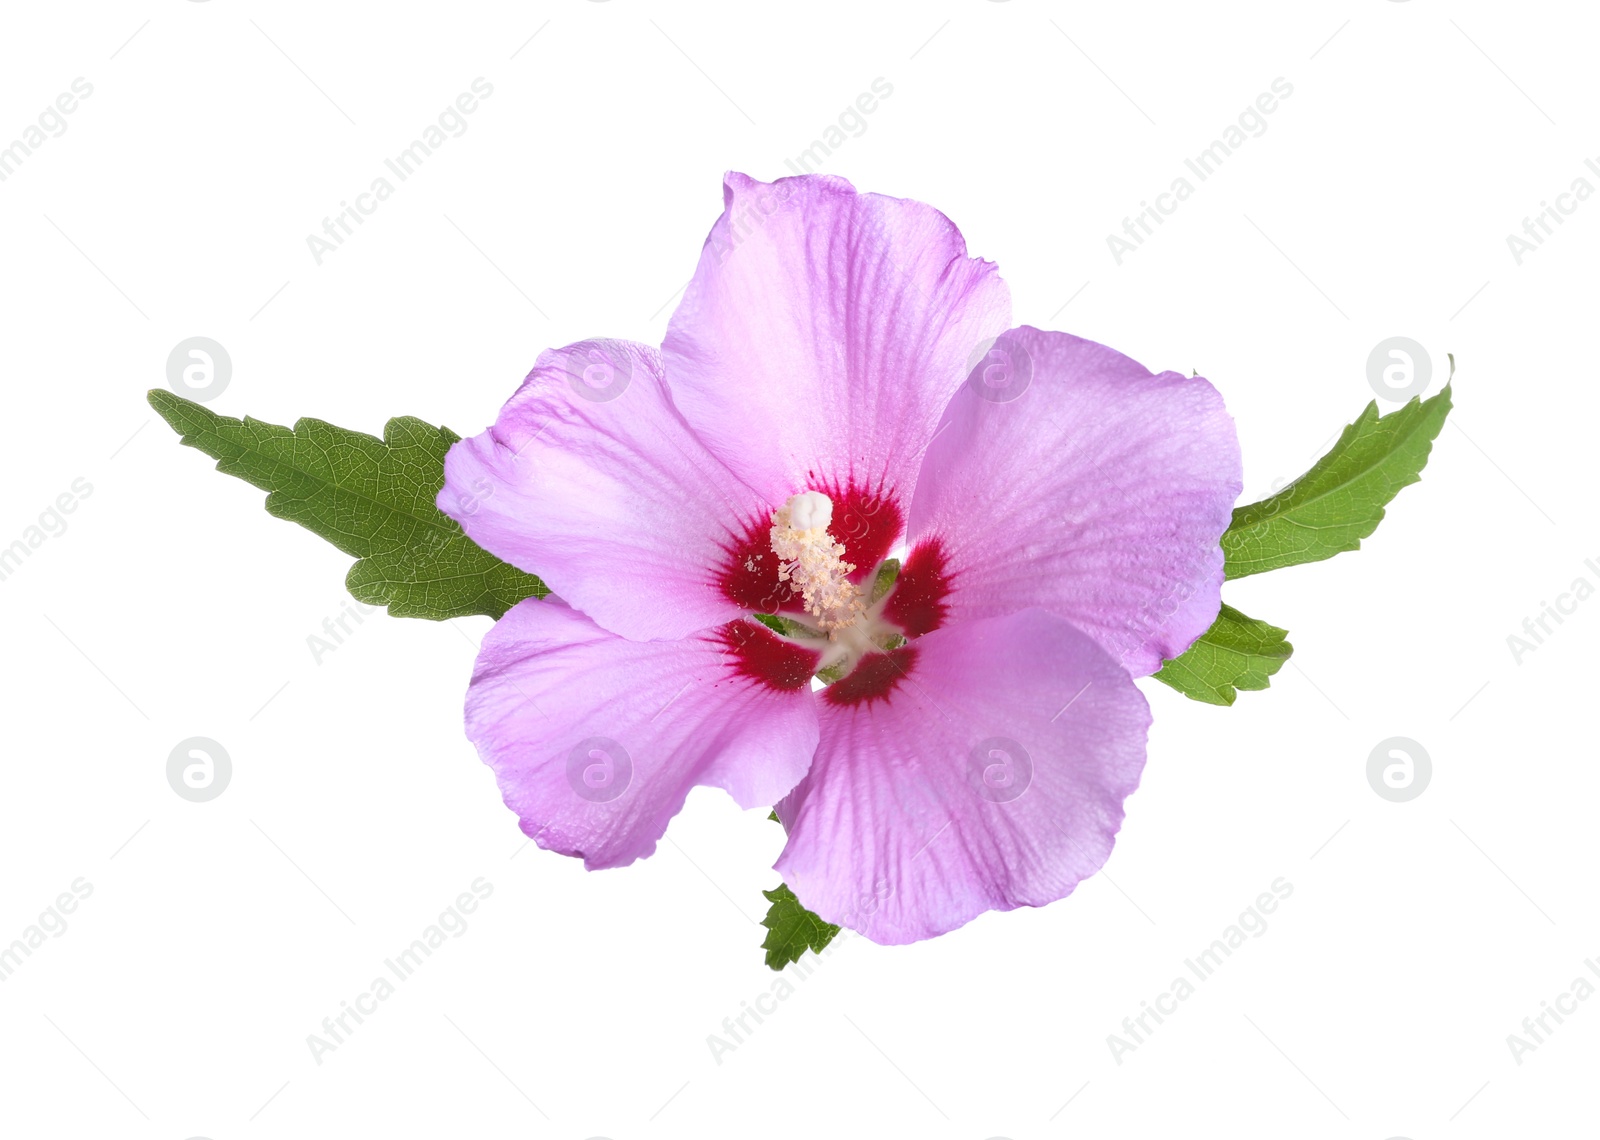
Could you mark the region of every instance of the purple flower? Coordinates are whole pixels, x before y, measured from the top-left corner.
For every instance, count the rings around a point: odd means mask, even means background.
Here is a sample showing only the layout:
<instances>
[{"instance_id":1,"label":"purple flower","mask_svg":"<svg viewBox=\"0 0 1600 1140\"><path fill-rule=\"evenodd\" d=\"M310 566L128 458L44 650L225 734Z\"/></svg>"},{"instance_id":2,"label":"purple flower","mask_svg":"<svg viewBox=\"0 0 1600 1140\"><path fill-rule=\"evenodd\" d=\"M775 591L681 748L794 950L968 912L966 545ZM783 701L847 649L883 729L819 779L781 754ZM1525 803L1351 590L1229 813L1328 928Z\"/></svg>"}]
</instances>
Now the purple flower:
<instances>
[{"instance_id":1,"label":"purple flower","mask_svg":"<svg viewBox=\"0 0 1600 1140\"><path fill-rule=\"evenodd\" d=\"M466 728L529 837L598 869L648 856L694 785L722 787L744 808L775 804L789 839L775 866L808 909L886 944L938 936L988 910L1054 902L1104 864L1143 766L1150 712L1134 681L1180 653L1216 619L1223 568L1219 540L1241 487L1238 441L1220 396L1206 380L1149 371L1106 346L1010 323L1009 292L990 263L969 258L958 229L924 204L857 192L840 177L808 176L768 184L728 174L724 206L660 349L601 339L546 352L490 430L453 446L439 503L486 550L543 578L561 600L524 600L485 637L466 701ZM897 579L880 565L905 549Z\"/></svg>"}]
</instances>

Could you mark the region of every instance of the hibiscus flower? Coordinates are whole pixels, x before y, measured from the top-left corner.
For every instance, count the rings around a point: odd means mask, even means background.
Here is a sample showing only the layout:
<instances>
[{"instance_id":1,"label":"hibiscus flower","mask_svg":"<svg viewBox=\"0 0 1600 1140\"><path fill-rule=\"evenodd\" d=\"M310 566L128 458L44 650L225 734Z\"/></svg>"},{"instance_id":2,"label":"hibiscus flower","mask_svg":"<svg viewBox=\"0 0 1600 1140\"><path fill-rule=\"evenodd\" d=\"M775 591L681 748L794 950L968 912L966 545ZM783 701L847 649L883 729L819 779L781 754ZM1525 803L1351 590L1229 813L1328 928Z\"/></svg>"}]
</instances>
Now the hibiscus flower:
<instances>
[{"instance_id":1,"label":"hibiscus flower","mask_svg":"<svg viewBox=\"0 0 1600 1140\"><path fill-rule=\"evenodd\" d=\"M723 788L743 808L775 806L788 838L775 867L808 909L884 944L905 943L950 931L986 911L1052 903L1104 865L1143 768L1150 711L1135 681L1184 651L1216 618L1224 565L1219 542L1241 487L1239 445L1220 396L1204 378L1151 372L1109 348L1065 334L1011 326L1009 295L993 264L970 258L954 223L926 204L858 192L842 178L810 175L767 184L729 173L723 207L660 348L601 339L546 352L488 431L453 445L439 502L489 552L544 579L554 596L520 602L484 637L466 701L466 729L529 837L596 870L648 857L695 785Z\"/></svg>"}]
</instances>

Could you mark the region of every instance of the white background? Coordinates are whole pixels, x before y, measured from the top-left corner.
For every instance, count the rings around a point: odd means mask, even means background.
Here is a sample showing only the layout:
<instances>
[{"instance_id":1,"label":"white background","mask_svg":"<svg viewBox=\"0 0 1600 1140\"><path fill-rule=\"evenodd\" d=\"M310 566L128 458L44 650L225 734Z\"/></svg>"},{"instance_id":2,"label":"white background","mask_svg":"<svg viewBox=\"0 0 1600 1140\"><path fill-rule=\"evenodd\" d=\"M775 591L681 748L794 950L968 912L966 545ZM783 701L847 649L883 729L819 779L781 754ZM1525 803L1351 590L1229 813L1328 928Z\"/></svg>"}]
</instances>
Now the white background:
<instances>
[{"instance_id":1,"label":"white background","mask_svg":"<svg viewBox=\"0 0 1600 1140\"><path fill-rule=\"evenodd\" d=\"M17 137L80 75L94 92L0 187L7 433L0 546L18 538L80 476L94 491L0 589L8 757L0 819L0 942L17 937L79 876L94 893L0 988L0 1131L14 1136L239 1137L1169 1136L1475 1137L1592 1135L1600 1001L1590 1000L1518 1066L1505 1040L1599 957L1593 655L1600 601L1588 601L1519 665L1505 640L1600 558L1592 505L1598 200L1589 200L1518 266L1505 239L1600 159L1591 13L1584 6L1353 2L1218 5L609 3L341 6L142 2L8 7L1 32L0 141ZM1457 406L1427 469L1360 553L1228 585L1226 600L1289 630L1297 653L1269 689L1218 710L1144 681L1156 713L1148 766L1107 871L1049 909L985 916L955 934L903 949L850 940L719 1065L706 1038L772 984L757 945L781 829L700 790L652 860L600 875L528 846L460 729L461 699L486 619L437 624L372 617L319 665L306 642L341 607L348 557L261 509L262 494L183 447L143 401L179 340L208 335L229 350L234 375L212 409L286 424L304 414L375 432L395 413L480 431L544 348L599 334L657 342L719 206L725 168L773 179L879 76L894 92L823 167L861 187L934 203L1009 280L1017 322L1064 329L1217 383L1239 424L1250 500L1299 473L1369 398L1367 353L1393 334L1427 346L1439 388L1455 353ZM480 875L494 892L455 938L319 1066L305 1040ZM1295 888L1270 923L1120 1066L1105 1042L1278 876ZM319 267L305 240L481 75L495 90L454 138ZM1294 94L1136 253L1115 264L1105 241L1280 76ZM1411 803L1387 803L1366 783L1367 754L1389 736L1412 737L1433 757L1433 782ZM223 743L235 770L219 799L188 803L167 786L167 753L197 734Z\"/></svg>"}]
</instances>

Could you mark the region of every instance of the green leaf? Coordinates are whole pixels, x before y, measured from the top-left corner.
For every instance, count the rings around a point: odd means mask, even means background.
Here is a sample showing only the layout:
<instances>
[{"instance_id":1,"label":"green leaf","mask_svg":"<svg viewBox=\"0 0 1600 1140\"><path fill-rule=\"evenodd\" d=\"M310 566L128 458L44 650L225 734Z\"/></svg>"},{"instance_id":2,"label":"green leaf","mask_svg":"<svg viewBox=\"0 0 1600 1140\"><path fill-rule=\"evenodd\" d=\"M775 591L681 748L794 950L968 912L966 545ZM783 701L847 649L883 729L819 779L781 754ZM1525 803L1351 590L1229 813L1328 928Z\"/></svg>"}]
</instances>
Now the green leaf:
<instances>
[{"instance_id":1,"label":"green leaf","mask_svg":"<svg viewBox=\"0 0 1600 1140\"><path fill-rule=\"evenodd\" d=\"M1214 624L1180 656L1166 662L1154 677L1193 699L1217 705L1232 705L1237 689L1258 690L1269 688L1269 679L1290 658L1293 648L1285 639L1286 631L1247 616L1224 603Z\"/></svg>"},{"instance_id":2,"label":"green leaf","mask_svg":"<svg viewBox=\"0 0 1600 1140\"><path fill-rule=\"evenodd\" d=\"M217 469L267 491L266 508L271 515L298 523L358 560L351 568L345 584L357 601L388 606L391 616L436 619L483 613L496 619L523 598L548 594L541 580L500 560L473 543L456 522L434 505L443 484L443 456L459 436L414 417L391 418L381 439L304 417L291 429L249 418L241 420L219 415L193 401L158 388L149 392L149 403L182 436L181 442L217 459Z\"/></svg>"},{"instance_id":3,"label":"green leaf","mask_svg":"<svg viewBox=\"0 0 1600 1140\"><path fill-rule=\"evenodd\" d=\"M1358 548L1384 518L1384 508L1402 488L1417 481L1453 402L1449 384L1426 402L1415 398L1399 410L1380 417L1374 400L1353 423L1347 426L1334 446L1309 471L1272 498L1235 509L1231 525L1222 537L1226 577L1231 579L1325 558Z\"/></svg>"},{"instance_id":4,"label":"green leaf","mask_svg":"<svg viewBox=\"0 0 1600 1140\"><path fill-rule=\"evenodd\" d=\"M776 971L799 959L807 949L819 954L839 932L840 927L826 922L803 906L787 885L781 883L775 890L762 892L772 905L761 924L769 929L761 948L766 951L765 962L769 968Z\"/></svg>"}]
</instances>

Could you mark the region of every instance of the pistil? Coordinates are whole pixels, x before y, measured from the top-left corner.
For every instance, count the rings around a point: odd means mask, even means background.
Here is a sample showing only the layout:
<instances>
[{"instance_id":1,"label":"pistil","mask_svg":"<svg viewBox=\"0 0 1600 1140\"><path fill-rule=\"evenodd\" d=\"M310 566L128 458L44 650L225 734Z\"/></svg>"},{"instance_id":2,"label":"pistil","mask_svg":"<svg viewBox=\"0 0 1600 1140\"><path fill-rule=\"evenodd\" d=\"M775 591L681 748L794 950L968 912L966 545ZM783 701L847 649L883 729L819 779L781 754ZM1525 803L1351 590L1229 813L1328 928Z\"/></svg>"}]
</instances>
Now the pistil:
<instances>
[{"instance_id":1,"label":"pistil","mask_svg":"<svg viewBox=\"0 0 1600 1140\"><path fill-rule=\"evenodd\" d=\"M819 628L833 637L856 623L867 608L861 590L847 576L857 568L842 559L846 548L827 533L832 514L832 502L824 493L808 491L795 495L774 512L770 534L772 550L779 559L778 579L789 583L792 590L800 594L806 612L814 618Z\"/></svg>"}]
</instances>

